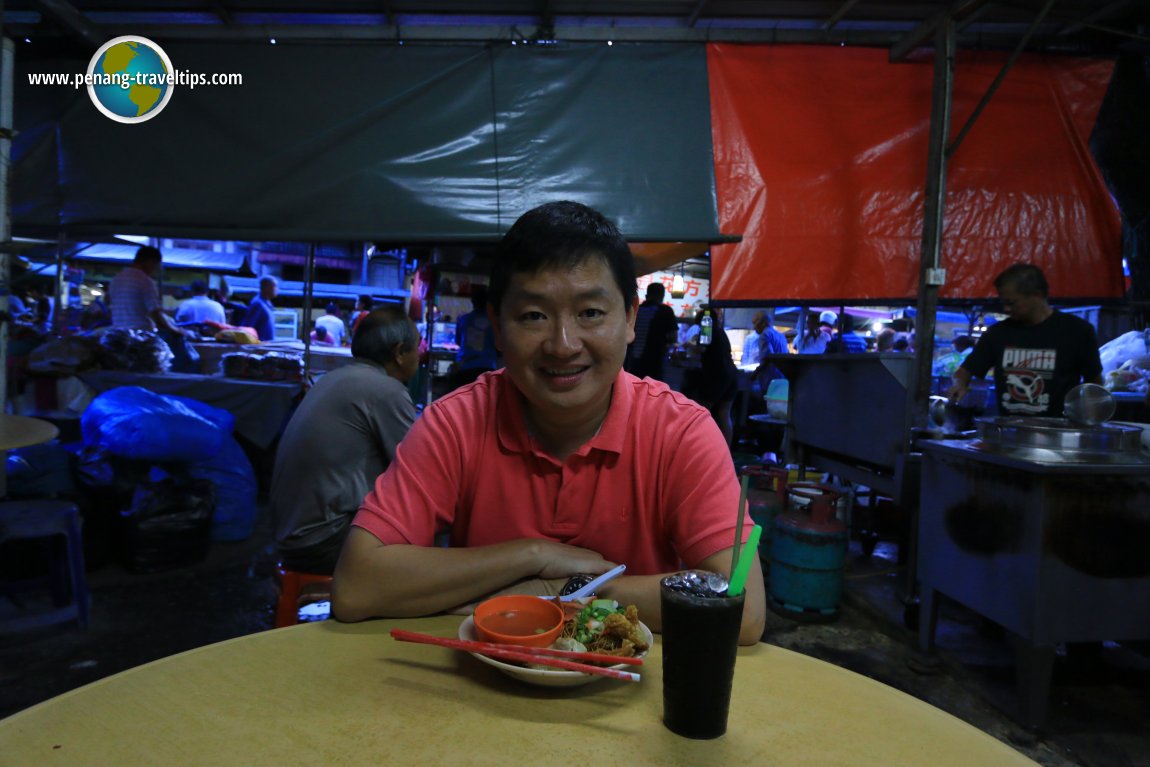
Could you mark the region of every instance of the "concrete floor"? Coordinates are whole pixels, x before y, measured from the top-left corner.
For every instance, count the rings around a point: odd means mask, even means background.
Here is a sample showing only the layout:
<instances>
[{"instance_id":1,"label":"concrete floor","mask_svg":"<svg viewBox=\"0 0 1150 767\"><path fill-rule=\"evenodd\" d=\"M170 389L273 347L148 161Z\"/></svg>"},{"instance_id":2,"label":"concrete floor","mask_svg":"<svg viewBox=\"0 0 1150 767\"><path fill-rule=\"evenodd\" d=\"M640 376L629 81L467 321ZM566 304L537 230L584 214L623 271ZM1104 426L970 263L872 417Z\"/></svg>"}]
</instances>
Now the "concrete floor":
<instances>
[{"instance_id":1,"label":"concrete floor","mask_svg":"<svg viewBox=\"0 0 1150 767\"><path fill-rule=\"evenodd\" d=\"M939 630L939 661L931 673L921 674L915 634L903 626L904 607L900 595L905 576L897 564L895 547L880 543L873 556L864 556L856 542L846 564L846 595L838 618L825 624L802 624L771 614L764 640L828 661L881 681L943 709L1006 742L1043 765L1054 767L1146 767L1150 756L1150 647L1106 645L1098 653L1057 658L1048 720L1041 732L1029 732L1010 718L1015 709L1014 655L1007 637L957 605L944 605ZM66 627L0 639L0 718L74 688L152 660L214 642L271 628L274 596L266 547L270 537L263 519L251 539L237 543L214 543L205 562L173 571L147 575L130 573L114 561L95 562L89 573L92 596L91 626L84 630ZM0 613L13 607L0 598ZM827 722L829 736L835 723Z\"/></svg>"}]
</instances>

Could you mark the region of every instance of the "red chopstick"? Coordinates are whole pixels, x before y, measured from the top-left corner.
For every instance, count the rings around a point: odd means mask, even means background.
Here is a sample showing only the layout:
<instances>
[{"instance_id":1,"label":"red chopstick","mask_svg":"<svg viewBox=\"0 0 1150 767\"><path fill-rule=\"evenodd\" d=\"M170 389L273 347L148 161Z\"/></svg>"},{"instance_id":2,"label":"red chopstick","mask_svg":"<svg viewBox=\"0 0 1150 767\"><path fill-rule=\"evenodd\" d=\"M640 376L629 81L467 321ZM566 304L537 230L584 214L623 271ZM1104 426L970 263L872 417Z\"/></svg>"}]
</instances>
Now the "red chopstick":
<instances>
[{"instance_id":1,"label":"red chopstick","mask_svg":"<svg viewBox=\"0 0 1150 767\"><path fill-rule=\"evenodd\" d=\"M469 652L476 652L495 658L548 666L560 669L574 671L628 681L636 682L640 680L640 674L567 660L564 657L580 656L584 658L636 665L642 665L642 658L622 658L591 653L584 653L509 645L454 639L394 629L390 633L395 640L436 645ZM555 656L562 653L563 657Z\"/></svg>"},{"instance_id":2,"label":"red chopstick","mask_svg":"<svg viewBox=\"0 0 1150 767\"><path fill-rule=\"evenodd\" d=\"M527 654L576 660L595 661L613 664L643 665L643 658L625 657L596 653L561 650L548 647L533 647L518 645L506 645L470 640L451 639L397 629L393 629L390 634L401 641L407 641L431 643L454 642L467 647L462 648L472 652L486 653L490 650L503 650L508 649Z\"/></svg>"}]
</instances>

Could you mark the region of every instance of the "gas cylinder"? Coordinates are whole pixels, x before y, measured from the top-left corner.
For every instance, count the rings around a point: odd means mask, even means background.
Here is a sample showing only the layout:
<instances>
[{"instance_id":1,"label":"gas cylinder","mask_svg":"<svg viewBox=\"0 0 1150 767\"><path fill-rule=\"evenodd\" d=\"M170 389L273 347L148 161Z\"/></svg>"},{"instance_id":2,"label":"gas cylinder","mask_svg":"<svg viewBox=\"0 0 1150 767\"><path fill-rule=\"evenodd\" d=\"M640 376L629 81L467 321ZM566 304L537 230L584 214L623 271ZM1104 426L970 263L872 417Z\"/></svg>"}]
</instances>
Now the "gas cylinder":
<instances>
[{"instance_id":1,"label":"gas cylinder","mask_svg":"<svg viewBox=\"0 0 1150 767\"><path fill-rule=\"evenodd\" d=\"M785 468L776 465L752 464L743 467L740 474L748 477L748 497L749 513L753 521L762 528L762 532L759 545L759 553L765 577L769 572L769 563L770 541L776 515L785 508L788 472Z\"/></svg>"},{"instance_id":2,"label":"gas cylinder","mask_svg":"<svg viewBox=\"0 0 1150 767\"><path fill-rule=\"evenodd\" d=\"M774 612L797 619L828 618L837 615L842 593L843 569L848 543L847 525L835 515L840 494L829 486L799 482L788 485L786 509L775 517L769 552L771 578L768 585L769 603Z\"/></svg>"}]
</instances>

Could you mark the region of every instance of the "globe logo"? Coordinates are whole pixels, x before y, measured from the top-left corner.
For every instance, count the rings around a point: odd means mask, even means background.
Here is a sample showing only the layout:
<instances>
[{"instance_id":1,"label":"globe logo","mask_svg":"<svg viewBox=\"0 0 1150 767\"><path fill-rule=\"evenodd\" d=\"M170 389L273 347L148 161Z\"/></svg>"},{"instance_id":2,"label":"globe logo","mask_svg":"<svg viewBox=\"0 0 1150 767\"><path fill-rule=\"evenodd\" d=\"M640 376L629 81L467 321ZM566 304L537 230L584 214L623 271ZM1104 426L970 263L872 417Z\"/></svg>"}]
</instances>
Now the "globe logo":
<instances>
[{"instance_id":1,"label":"globe logo","mask_svg":"<svg viewBox=\"0 0 1150 767\"><path fill-rule=\"evenodd\" d=\"M88 67L88 93L97 109L110 119L123 123L140 123L151 119L160 113L167 104L173 92L174 72L169 57L157 44L146 38L135 36L121 36L108 41L93 55Z\"/></svg>"}]
</instances>

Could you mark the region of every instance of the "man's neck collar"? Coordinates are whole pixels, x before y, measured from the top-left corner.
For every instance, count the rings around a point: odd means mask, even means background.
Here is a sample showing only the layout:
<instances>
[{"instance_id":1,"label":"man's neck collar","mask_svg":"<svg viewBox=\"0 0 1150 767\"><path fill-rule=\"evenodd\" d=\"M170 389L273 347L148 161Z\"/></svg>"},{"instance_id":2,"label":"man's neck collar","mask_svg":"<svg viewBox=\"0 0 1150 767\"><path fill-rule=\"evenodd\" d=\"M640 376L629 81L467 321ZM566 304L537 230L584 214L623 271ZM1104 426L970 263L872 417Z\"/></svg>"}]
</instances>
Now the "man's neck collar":
<instances>
[{"instance_id":1,"label":"man's neck collar","mask_svg":"<svg viewBox=\"0 0 1150 767\"><path fill-rule=\"evenodd\" d=\"M1023 323L1029 326L1035 326L1045 321L1051 317L1055 310L1048 304L1044 304L1041 310L1036 312L1034 318L1031 318Z\"/></svg>"},{"instance_id":2,"label":"man's neck collar","mask_svg":"<svg viewBox=\"0 0 1150 767\"><path fill-rule=\"evenodd\" d=\"M541 427L532 416L525 399L521 399L524 418L528 434L539 446L542 450L561 461L582 448L597 437L610 411L610 397L600 415L587 421L578 421L573 425L559 424L551 428Z\"/></svg>"}]
</instances>

